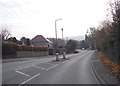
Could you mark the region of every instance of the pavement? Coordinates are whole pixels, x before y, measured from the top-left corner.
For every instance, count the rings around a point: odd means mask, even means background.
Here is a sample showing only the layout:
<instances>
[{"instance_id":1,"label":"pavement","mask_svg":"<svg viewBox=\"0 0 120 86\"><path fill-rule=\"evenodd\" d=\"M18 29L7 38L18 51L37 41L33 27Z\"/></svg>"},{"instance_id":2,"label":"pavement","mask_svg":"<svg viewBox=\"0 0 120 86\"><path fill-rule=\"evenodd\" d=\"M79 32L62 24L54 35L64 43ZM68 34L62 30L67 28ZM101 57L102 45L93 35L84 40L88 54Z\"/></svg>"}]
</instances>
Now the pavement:
<instances>
[{"instance_id":1,"label":"pavement","mask_svg":"<svg viewBox=\"0 0 120 86\"><path fill-rule=\"evenodd\" d=\"M24 61L36 59L42 59L47 58L56 57L54 56L50 55L52 56L46 56L36 57L32 57L20 58L14 58L6 59L2 59L2 63L14 62L19 61Z\"/></svg>"},{"instance_id":2,"label":"pavement","mask_svg":"<svg viewBox=\"0 0 120 86\"><path fill-rule=\"evenodd\" d=\"M36 57L32 57L20 58L12 58L6 59L2 59L2 63L14 62L19 61L24 61L31 60L38 59L51 58L53 57L54 59L55 55L47 55L49 56L44 56ZM59 55L59 57L62 57L62 55ZM70 55L72 54L68 54L66 55Z\"/></svg>"},{"instance_id":3,"label":"pavement","mask_svg":"<svg viewBox=\"0 0 120 86\"><path fill-rule=\"evenodd\" d=\"M94 73L96 77L99 81L101 84L116 84L120 85L120 84L117 78L116 78L111 74L110 70L106 67L105 66L99 58L97 54L98 53L95 53L93 58L91 59L92 63L92 68L94 71Z\"/></svg>"}]
</instances>

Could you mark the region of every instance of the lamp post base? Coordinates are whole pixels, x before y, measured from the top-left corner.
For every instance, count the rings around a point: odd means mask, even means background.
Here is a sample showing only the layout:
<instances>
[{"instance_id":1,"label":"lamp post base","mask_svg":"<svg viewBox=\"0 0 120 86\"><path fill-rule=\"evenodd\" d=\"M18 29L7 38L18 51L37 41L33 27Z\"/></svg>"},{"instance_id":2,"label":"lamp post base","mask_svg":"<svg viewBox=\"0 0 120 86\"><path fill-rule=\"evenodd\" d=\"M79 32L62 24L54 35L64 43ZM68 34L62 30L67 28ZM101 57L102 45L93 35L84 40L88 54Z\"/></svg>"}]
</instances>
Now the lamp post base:
<instances>
[{"instance_id":1,"label":"lamp post base","mask_svg":"<svg viewBox=\"0 0 120 86\"><path fill-rule=\"evenodd\" d=\"M59 61L59 55L60 54L56 53L56 61Z\"/></svg>"}]
</instances>

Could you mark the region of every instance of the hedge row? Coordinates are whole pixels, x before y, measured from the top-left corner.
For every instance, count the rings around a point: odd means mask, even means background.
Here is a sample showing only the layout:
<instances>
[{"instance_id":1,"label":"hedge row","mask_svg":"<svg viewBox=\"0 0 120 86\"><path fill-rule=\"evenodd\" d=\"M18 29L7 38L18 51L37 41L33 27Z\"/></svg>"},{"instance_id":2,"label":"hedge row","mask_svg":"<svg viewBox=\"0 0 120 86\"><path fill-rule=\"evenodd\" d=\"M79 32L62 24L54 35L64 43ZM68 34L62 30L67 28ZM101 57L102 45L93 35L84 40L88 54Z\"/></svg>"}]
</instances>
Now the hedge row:
<instances>
[{"instance_id":1,"label":"hedge row","mask_svg":"<svg viewBox=\"0 0 120 86\"><path fill-rule=\"evenodd\" d=\"M37 46L31 47L33 46L22 46L18 45L17 47L17 51L47 51L48 49L48 47L43 47Z\"/></svg>"},{"instance_id":2,"label":"hedge row","mask_svg":"<svg viewBox=\"0 0 120 86\"><path fill-rule=\"evenodd\" d=\"M31 46L25 45L27 46L23 45L25 46L21 45L18 45L14 43L3 42L2 45L2 55L16 55L17 51L47 51L48 49L48 47L43 47L35 46Z\"/></svg>"}]
</instances>

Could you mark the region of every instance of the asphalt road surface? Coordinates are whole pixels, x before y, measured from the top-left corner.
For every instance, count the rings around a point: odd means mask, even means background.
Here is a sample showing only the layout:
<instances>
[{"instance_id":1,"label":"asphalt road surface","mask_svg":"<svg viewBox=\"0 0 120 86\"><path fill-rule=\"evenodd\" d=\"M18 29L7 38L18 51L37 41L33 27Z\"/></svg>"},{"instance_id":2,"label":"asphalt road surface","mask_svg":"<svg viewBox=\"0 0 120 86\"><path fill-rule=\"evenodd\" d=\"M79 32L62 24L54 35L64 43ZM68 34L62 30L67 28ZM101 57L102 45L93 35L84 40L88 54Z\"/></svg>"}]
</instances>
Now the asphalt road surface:
<instances>
[{"instance_id":1,"label":"asphalt road surface","mask_svg":"<svg viewBox=\"0 0 120 86\"><path fill-rule=\"evenodd\" d=\"M46 58L42 59L34 59L25 61L21 61L5 63L2 64L2 83L5 84L19 84L21 86L24 84L99 84L99 83L95 77L94 72L93 74L91 59L94 55L95 52L93 51L89 51L85 50L76 54L66 55L67 58L69 58L69 60L66 60L60 59L60 61L55 61L55 57Z\"/></svg>"}]
</instances>

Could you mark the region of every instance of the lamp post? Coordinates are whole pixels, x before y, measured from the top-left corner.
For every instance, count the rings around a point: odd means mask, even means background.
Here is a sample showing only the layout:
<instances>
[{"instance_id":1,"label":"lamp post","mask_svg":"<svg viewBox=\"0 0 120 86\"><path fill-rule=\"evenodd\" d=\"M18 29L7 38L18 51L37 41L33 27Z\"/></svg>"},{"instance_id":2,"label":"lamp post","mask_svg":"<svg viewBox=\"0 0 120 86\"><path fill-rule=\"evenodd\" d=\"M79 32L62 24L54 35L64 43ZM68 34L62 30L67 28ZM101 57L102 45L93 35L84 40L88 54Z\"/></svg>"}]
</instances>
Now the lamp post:
<instances>
[{"instance_id":1,"label":"lamp post","mask_svg":"<svg viewBox=\"0 0 120 86\"><path fill-rule=\"evenodd\" d=\"M61 28L62 32L62 41L63 39L63 28Z\"/></svg>"},{"instance_id":2,"label":"lamp post","mask_svg":"<svg viewBox=\"0 0 120 86\"><path fill-rule=\"evenodd\" d=\"M64 51L65 47L64 49L64 43L63 44L63 53L62 51L63 55L63 59L67 59L65 57L65 49ZM61 28L62 32L62 39L64 42L63 36L63 28Z\"/></svg>"},{"instance_id":3,"label":"lamp post","mask_svg":"<svg viewBox=\"0 0 120 86\"><path fill-rule=\"evenodd\" d=\"M89 33L88 28L86 34L87 38L88 39L86 39L90 50L91 50L91 46L90 41L88 37Z\"/></svg>"},{"instance_id":4,"label":"lamp post","mask_svg":"<svg viewBox=\"0 0 120 86\"><path fill-rule=\"evenodd\" d=\"M58 52L58 48L57 35L57 22L58 20L62 20L62 18L58 19L56 19L55 22L55 31L56 43L55 51L56 55L56 61L59 61Z\"/></svg>"}]
</instances>

